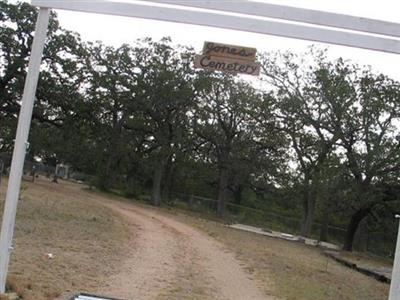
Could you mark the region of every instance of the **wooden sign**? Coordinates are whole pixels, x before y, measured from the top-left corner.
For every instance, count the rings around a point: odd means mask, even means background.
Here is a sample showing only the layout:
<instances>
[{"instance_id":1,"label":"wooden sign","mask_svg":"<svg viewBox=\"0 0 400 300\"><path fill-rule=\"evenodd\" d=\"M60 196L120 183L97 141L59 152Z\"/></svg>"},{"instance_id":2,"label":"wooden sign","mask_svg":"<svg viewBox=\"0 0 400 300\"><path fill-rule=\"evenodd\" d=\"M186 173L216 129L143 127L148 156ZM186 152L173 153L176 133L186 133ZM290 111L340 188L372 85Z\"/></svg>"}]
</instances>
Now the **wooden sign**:
<instances>
[{"instance_id":1,"label":"wooden sign","mask_svg":"<svg viewBox=\"0 0 400 300\"><path fill-rule=\"evenodd\" d=\"M204 42L203 55L197 55L195 59L195 68L201 68L213 71L218 71L237 74L240 73L250 75L260 75L260 64L256 62L256 54L257 50L255 48L251 48L224 44L211 42Z\"/></svg>"},{"instance_id":2,"label":"wooden sign","mask_svg":"<svg viewBox=\"0 0 400 300\"><path fill-rule=\"evenodd\" d=\"M250 75L259 75L260 71L260 64L252 61L246 60L235 59L224 57L204 55L196 55L195 62L195 68L201 68L213 71L219 71L231 73L240 73Z\"/></svg>"},{"instance_id":3,"label":"wooden sign","mask_svg":"<svg viewBox=\"0 0 400 300\"><path fill-rule=\"evenodd\" d=\"M229 58L245 60L254 62L256 58L256 54L257 50L254 48L250 48L239 46L230 45L211 42L205 42L203 49L203 55L212 56L224 57Z\"/></svg>"}]
</instances>

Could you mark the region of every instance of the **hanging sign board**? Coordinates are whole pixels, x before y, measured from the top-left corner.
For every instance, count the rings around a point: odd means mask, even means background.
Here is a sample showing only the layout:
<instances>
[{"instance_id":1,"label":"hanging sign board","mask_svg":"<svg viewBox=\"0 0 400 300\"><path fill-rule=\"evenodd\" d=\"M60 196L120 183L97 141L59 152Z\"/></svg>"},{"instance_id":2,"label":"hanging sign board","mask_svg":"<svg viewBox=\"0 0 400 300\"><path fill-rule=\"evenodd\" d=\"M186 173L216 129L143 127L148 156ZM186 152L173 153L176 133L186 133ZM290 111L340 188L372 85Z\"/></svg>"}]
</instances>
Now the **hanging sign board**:
<instances>
[{"instance_id":1,"label":"hanging sign board","mask_svg":"<svg viewBox=\"0 0 400 300\"><path fill-rule=\"evenodd\" d=\"M256 60L256 54L257 50L255 48L251 48L224 44L211 42L205 42L202 55L196 55L194 67L197 68L201 68L212 71L218 71L237 74L258 75L260 74L260 64Z\"/></svg>"},{"instance_id":2,"label":"hanging sign board","mask_svg":"<svg viewBox=\"0 0 400 300\"><path fill-rule=\"evenodd\" d=\"M254 62L256 58L256 54L257 50L254 48L250 48L239 46L229 45L217 43L209 42L205 42L203 49L203 55L223 57L236 59L252 61Z\"/></svg>"},{"instance_id":3,"label":"hanging sign board","mask_svg":"<svg viewBox=\"0 0 400 300\"><path fill-rule=\"evenodd\" d=\"M259 75L260 71L260 67L259 63L257 63L250 61L229 58L216 56L200 55L196 55L195 62L195 68L201 68L206 69L212 71L220 71L230 73L240 73L250 75Z\"/></svg>"}]
</instances>

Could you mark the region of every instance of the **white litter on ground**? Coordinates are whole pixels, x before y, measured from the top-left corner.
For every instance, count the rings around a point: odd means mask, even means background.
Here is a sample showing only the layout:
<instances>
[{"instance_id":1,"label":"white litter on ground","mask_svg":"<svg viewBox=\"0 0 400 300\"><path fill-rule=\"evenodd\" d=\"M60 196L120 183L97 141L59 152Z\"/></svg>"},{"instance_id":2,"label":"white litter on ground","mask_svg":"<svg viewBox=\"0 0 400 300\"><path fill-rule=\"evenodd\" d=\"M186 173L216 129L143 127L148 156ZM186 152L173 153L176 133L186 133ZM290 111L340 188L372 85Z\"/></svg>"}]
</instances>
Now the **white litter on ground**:
<instances>
[{"instance_id":1,"label":"white litter on ground","mask_svg":"<svg viewBox=\"0 0 400 300\"><path fill-rule=\"evenodd\" d=\"M120 300L122 299L110 298L106 298L101 296L97 296L88 294L80 294L70 299L73 300Z\"/></svg>"}]
</instances>

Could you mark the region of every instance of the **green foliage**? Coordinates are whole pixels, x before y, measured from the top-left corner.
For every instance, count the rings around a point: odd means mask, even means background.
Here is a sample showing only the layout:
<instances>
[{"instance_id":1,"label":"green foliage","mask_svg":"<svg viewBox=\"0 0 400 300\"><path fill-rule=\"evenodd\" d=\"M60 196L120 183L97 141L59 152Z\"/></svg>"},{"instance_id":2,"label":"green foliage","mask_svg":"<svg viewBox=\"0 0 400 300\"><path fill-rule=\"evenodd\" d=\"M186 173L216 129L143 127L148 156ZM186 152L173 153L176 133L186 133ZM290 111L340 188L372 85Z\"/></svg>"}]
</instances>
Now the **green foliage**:
<instances>
[{"instance_id":1,"label":"green foliage","mask_svg":"<svg viewBox=\"0 0 400 300\"><path fill-rule=\"evenodd\" d=\"M236 217L247 222L269 223L267 215L252 216L247 211L234 211L229 205L242 205L263 210L269 208L297 218L303 214L301 233L305 235L314 234L312 224L348 226L348 242L353 240L358 224L367 221L369 231L384 227L392 235L393 222L387 220L400 211L398 201L400 161L400 145L398 136L400 87L398 82L341 59L333 61L327 59L326 51L312 48L306 54L282 53L269 53L261 56L264 86L261 90L237 76L192 69L194 54L193 48L173 44L169 37L158 41L147 38L115 48L100 43L83 42L78 34L61 29L54 13L50 23L34 110L28 159L33 160L39 158L46 164L67 163L90 179L91 183L104 190L115 191L130 197L147 197L157 206L162 199L170 201L174 192L219 199L219 214L228 206L228 213L236 213ZM33 34L37 10L26 3L11 4L0 0L0 153L9 153L12 147ZM285 222L271 222L271 226L277 228Z\"/></svg>"}]
</instances>

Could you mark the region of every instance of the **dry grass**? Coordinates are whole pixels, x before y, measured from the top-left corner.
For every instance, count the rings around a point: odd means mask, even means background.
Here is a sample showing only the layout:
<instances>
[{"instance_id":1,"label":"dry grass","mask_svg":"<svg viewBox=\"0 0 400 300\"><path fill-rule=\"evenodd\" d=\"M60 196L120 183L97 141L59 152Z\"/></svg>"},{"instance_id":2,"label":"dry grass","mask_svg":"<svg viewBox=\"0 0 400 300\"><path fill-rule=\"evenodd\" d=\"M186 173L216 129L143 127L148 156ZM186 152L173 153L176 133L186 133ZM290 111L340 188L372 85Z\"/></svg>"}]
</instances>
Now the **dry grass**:
<instances>
[{"instance_id":1,"label":"dry grass","mask_svg":"<svg viewBox=\"0 0 400 300\"><path fill-rule=\"evenodd\" d=\"M320 249L305 245L267 237L237 230L226 227L219 223L205 220L176 213L175 217L199 228L223 243L235 252L237 256L245 265L250 273L254 273L264 285L265 293L281 299L316 300L333 300L368 299L375 300L387 299L389 286L341 265L326 257Z\"/></svg>"},{"instance_id":2,"label":"dry grass","mask_svg":"<svg viewBox=\"0 0 400 300\"><path fill-rule=\"evenodd\" d=\"M366 253L354 252L342 252L341 255L342 257L351 262L360 266L367 267L375 268L388 267L392 267L393 263L391 259L380 257L370 254Z\"/></svg>"},{"instance_id":3,"label":"dry grass","mask_svg":"<svg viewBox=\"0 0 400 300\"><path fill-rule=\"evenodd\" d=\"M35 183L23 182L21 197L19 202L14 239L14 250L12 255L8 283L9 288L16 292L24 299L29 300L54 299L64 292L95 291L102 285L110 274L117 272L126 250L124 242L128 240L129 235L134 234L134 228L126 223L114 213L94 201L96 196L81 190L81 186L63 182L59 185L53 184L43 178ZM5 191L5 179L0 189L1 213L3 204ZM46 253L52 253L55 258L49 259ZM68 193L62 189L69 184Z\"/></svg>"},{"instance_id":4,"label":"dry grass","mask_svg":"<svg viewBox=\"0 0 400 300\"><path fill-rule=\"evenodd\" d=\"M124 243L135 230L114 213L93 201L106 195L81 190L81 186L68 183L56 186L44 180L32 184L25 182L18 210L15 237L15 250L12 257L9 281L9 286L28 300L53 299L65 291L96 291L105 281L110 274L117 272L126 250ZM258 278L263 285L266 293L281 299L318 300L377 299L387 299L389 286L345 267L325 257L319 249L296 243L261 236L228 228L219 223L179 213L174 210L163 210L169 216L197 227L223 243L230 249L234 251L245 267ZM172 294L184 296L189 288L184 284L177 284ZM182 270L188 280L192 281L191 273L196 265L187 270ZM200 299L206 292L200 284L202 288L196 292ZM0 199L4 200L4 183L0 190ZM54 253L54 259L48 259L45 253ZM68 185L68 189L63 190L63 185Z\"/></svg>"}]
</instances>

